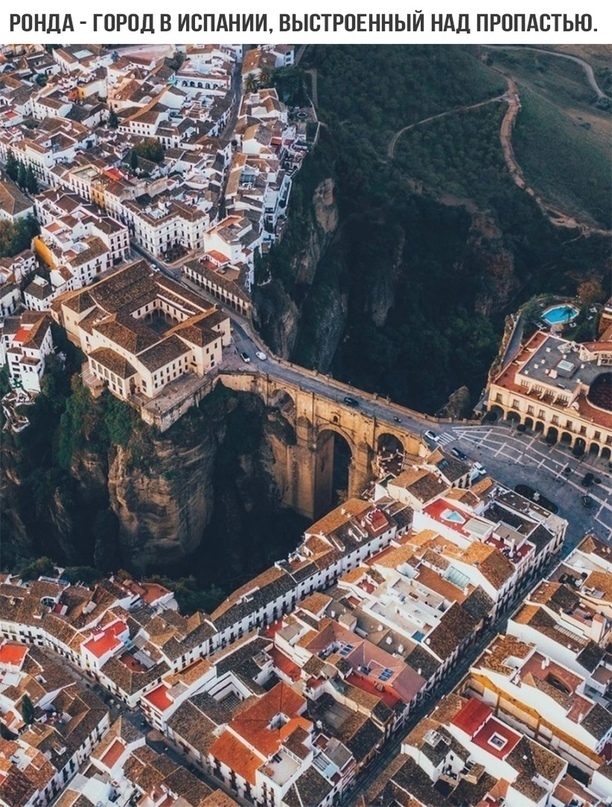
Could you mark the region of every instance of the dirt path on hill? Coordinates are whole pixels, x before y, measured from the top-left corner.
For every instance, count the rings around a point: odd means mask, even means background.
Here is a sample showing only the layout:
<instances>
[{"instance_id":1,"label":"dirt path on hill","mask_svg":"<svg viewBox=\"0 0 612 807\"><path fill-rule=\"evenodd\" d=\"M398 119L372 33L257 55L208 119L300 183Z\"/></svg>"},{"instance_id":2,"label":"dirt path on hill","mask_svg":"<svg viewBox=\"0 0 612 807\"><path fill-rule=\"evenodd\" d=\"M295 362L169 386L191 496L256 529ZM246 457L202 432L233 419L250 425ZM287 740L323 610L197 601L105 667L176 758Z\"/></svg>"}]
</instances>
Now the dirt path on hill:
<instances>
[{"instance_id":1,"label":"dirt path on hill","mask_svg":"<svg viewBox=\"0 0 612 807\"><path fill-rule=\"evenodd\" d=\"M521 107L520 98L516 82L511 77L494 67L505 77L508 89L504 97L508 104L508 108L501 124L499 135L504 158L512 179L516 185L531 196L544 214L554 226L563 227L570 229L578 229L581 235L588 235L595 234L608 236L612 234L611 230L593 227L577 220L543 199L527 182L513 150L512 139L512 132Z\"/></svg>"},{"instance_id":2,"label":"dirt path on hill","mask_svg":"<svg viewBox=\"0 0 612 807\"><path fill-rule=\"evenodd\" d=\"M579 237L594 234L607 236L612 235L612 231L591 226L579 221L543 199L526 181L523 171L516 158L512 143L512 133L521 105L518 87L514 79L498 68L494 67L506 80L507 88L505 93L494 98L474 104L453 109L424 119L404 127L396 132L390 140L387 152L389 160L394 159L395 150L398 140L404 133L424 124L461 112L467 111L500 101L507 101L508 107L502 120L499 133L500 141L505 162L513 182L533 198L541 210L553 225L579 231ZM533 48L528 49L564 57L582 64L594 81L593 88L597 90L600 97L607 97L596 85L592 69L586 62L576 57Z\"/></svg>"},{"instance_id":3,"label":"dirt path on hill","mask_svg":"<svg viewBox=\"0 0 612 807\"><path fill-rule=\"evenodd\" d=\"M429 122L443 118L450 115L474 109L496 102L506 99L504 93L491 99L474 104L460 107L428 117L419 121L404 127L396 132L391 139L388 146L388 155L389 159L393 159L396 145L399 139L404 133L408 131Z\"/></svg>"},{"instance_id":4,"label":"dirt path on hill","mask_svg":"<svg viewBox=\"0 0 612 807\"><path fill-rule=\"evenodd\" d=\"M585 72L587 80L589 84L599 98L605 98L612 100L610 96L603 92L597 83L592 66L584 60L576 56L572 55L530 46L515 45L509 46L483 45L484 48L495 50L527 50L572 61L580 65Z\"/></svg>"}]
</instances>

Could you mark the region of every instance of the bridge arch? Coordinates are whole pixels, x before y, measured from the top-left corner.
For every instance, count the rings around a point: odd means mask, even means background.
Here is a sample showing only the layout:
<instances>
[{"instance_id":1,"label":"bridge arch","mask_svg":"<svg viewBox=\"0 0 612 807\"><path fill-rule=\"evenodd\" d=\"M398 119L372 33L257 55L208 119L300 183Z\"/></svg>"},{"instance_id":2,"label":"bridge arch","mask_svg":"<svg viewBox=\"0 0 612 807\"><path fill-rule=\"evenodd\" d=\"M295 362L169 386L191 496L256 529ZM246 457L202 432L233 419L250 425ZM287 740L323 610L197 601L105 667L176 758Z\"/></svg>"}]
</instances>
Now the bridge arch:
<instances>
[{"instance_id":1,"label":"bridge arch","mask_svg":"<svg viewBox=\"0 0 612 807\"><path fill-rule=\"evenodd\" d=\"M293 416L296 411L296 403L292 395L284 389L280 388L276 388L271 391L268 396L267 404L269 407L279 409L285 416Z\"/></svg>"},{"instance_id":2,"label":"bridge arch","mask_svg":"<svg viewBox=\"0 0 612 807\"><path fill-rule=\"evenodd\" d=\"M314 468L314 516L318 517L327 512L350 496L353 490L354 481L352 478L354 457L356 448L352 439L344 430L334 423L325 423L317 430L314 442L315 459Z\"/></svg>"}]
</instances>

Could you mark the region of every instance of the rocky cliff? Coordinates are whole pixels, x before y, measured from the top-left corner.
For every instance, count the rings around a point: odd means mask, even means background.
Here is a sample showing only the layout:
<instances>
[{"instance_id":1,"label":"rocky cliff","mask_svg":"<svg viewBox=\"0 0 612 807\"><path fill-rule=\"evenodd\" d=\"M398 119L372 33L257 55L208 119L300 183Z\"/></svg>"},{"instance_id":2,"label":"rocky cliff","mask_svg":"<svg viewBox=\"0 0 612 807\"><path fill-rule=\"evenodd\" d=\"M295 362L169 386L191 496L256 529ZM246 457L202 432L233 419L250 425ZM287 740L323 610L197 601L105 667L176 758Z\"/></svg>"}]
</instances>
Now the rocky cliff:
<instances>
[{"instance_id":1,"label":"rocky cliff","mask_svg":"<svg viewBox=\"0 0 612 807\"><path fill-rule=\"evenodd\" d=\"M217 548L232 546L242 559L235 571L240 575L249 549L249 516L253 513L269 524L278 508L286 478L285 453L292 429L277 410L266 411L260 399L245 393L231 393L220 387L163 435L143 425L127 406L120 410L129 427L125 438L115 443L109 437L108 403L85 400L82 388L72 395L81 396L89 411L86 422L75 415L76 407L72 405L72 417L49 418L44 425L34 417L29 438L26 433L3 440L0 485L2 490L3 568L15 568L30 557L46 555L70 566L87 565L108 570L124 567L138 573L173 570L198 574L189 563L192 558L207 559L204 577L216 581L230 565ZM62 446L69 428L72 451L66 468L57 465L63 454L53 447ZM37 465L30 454L34 445L39 447L41 462ZM268 558L264 546L254 565ZM95 450L91 448L91 434L99 435ZM44 394L35 407L46 407ZM230 535L227 530L228 524L239 525ZM66 409L71 410L71 397L67 398ZM216 510L225 510L224 519ZM299 531L289 538L297 540Z\"/></svg>"}]
</instances>

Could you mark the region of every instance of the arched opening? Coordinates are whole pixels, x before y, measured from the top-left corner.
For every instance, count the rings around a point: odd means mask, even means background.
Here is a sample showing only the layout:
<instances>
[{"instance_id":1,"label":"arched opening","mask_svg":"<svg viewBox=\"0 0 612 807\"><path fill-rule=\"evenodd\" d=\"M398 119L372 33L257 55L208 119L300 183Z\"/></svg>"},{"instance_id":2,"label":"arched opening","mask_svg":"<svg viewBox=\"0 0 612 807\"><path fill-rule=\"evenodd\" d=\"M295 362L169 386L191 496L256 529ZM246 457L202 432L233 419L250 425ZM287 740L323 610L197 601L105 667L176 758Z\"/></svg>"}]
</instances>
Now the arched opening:
<instances>
[{"instance_id":1,"label":"arched opening","mask_svg":"<svg viewBox=\"0 0 612 807\"><path fill-rule=\"evenodd\" d=\"M543 432L544 430L544 423L541 421L536 421L535 426L535 431L538 432Z\"/></svg>"},{"instance_id":2,"label":"arched opening","mask_svg":"<svg viewBox=\"0 0 612 807\"><path fill-rule=\"evenodd\" d=\"M519 423L520 421L520 414L513 410L510 410L507 414L506 418L508 422L513 423Z\"/></svg>"},{"instance_id":3,"label":"arched opening","mask_svg":"<svg viewBox=\"0 0 612 807\"><path fill-rule=\"evenodd\" d=\"M344 501L348 498L350 489L350 477L352 454L351 448L346 438L341 434L331 429L324 429L317 437L316 448L314 502L314 514L317 518Z\"/></svg>"},{"instance_id":4,"label":"arched opening","mask_svg":"<svg viewBox=\"0 0 612 807\"><path fill-rule=\"evenodd\" d=\"M562 432L560 442L565 445L570 446L571 446L573 438L570 432Z\"/></svg>"},{"instance_id":5,"label":"arched opening","mask_svg":"<svg viewBox=\"0 0 612 807\"><path fill-rule=\"evenodd\" d=\"M599 448L598 444L594 442L590 444L588 451L589 455L592 456L597 457L599 454Z\"/></svg>"},{"instance_id":6,"label":"arched opening","mask_svg":"<svg viewBox=\"0 0 612 807\"><path fill-rule=\"evenodd\" d=\"M547 435L547 441L551 444L558 442L559 438L558 429L552 425L548 430Z\"/></svg>"},{"instance_id":7,"label":"arched opening","mask_svg":"<svg viewBox=\"0 0 612 807\"><path fill-rule=\"evenodd\" d=\"M584 439L580 437L577 437L575 443L573 447L572 452L576 457L581 456L585 453L586 447L586 443Z\"/></svg>"},{"instance_id":8,"label":"arched opening","mask_svg":"<svg viewBox=\"0 0 612 807\"><path fill-rule=\"evenodd\" d=\"M609 461L610 461L612 455L611 450L609 447L602 447L601 452L601 459L605 459Z\"/></svg>"},{"instance_id":9,"label":"arched opening","mask_svg":"<svg viewBox=\"0 0 612 807\"><path fill-rule=\"evenodd\" d=\"M405 452L403 444L395 435L388 433L382 433L377 440L376 469L377 474L381 479L391 474L395 475L399 474L402 469Z\"/></svg>"},{"instance_id":10,"label":"arched opening","mask_svg":"<svg viewBox=\"0 0 612 807\"><path fill-rule=\"evenodd\" d=\"M526 417L525 420L525 424L526 428L531 429L533 429L533 424L534 426L533 419L530 417Z\"/></svg>"},{"instance_id":11,"label":"arched opening","mask_svg":"<svg viewBox=\"0 0 612 807\"><path fill-rule=\"evenodd\" d=\"M285 417L290 417L294 415L296 410L295 402L291 396L284 390L280 389L275 389L268 398L268 407L275 409L279 409Z\"/></svg>"}]
</instances>

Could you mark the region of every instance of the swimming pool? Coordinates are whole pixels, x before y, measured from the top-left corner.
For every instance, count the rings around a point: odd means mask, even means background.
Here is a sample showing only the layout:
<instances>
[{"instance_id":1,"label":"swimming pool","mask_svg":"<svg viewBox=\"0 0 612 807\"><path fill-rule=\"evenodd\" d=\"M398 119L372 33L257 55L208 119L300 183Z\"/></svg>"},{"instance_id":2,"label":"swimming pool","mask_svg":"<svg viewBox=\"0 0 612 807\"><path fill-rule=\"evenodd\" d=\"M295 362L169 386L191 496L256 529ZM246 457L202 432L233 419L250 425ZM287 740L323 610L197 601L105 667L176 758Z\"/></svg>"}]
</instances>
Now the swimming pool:
<instances>
[{"instance_id":1,"label":"swimming pool","mask_svg":"<svg viewBox=\"0 0 612 807\"><path fill-rule=\"evenodd\" d=\"M575 306L567 304L560 304L552 307L543 312L542 319L551 325L563 324L571 321L577 317L579 313L578 309Z\"/></svg>"}]
</instances>

